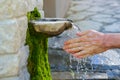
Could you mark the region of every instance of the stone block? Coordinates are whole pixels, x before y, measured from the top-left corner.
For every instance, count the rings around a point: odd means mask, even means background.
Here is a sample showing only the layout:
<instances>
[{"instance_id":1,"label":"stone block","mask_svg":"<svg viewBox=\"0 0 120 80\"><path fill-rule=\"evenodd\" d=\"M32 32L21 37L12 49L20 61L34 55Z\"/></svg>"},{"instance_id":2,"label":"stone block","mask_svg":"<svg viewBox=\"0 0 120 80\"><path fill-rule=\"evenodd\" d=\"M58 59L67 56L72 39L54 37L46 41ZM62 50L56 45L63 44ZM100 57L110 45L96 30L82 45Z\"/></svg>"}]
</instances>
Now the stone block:
<instances>
[{"instance_id":1,"label":"stone block","mask_svg":"<svg viewBox=\"0 0 120 80\"><path fill-rule=\"evenodd\" d=\"M28 74L26 66L27 65L28 51L28 46L22 46L24 47L20 48L18 53L16 54L2 55L0 55L0 80L1 80L1 76L3 79L3 77L7 77L12 76L23 75L23 73L22 75L21 72L22 69L22 74L23 72L24 74L24 76L22 77L28 76L29 78L29 74ZM26 69L24 69L25 67Z\"/></svg>"},{"instance_id":2,"label":"stone block","mask_svg":"<svg viewBox=\"0 0 120 80\"><path fill-rule=\"evenodd\" d=\"M19 66L21 69L27 66L27 61L29 54L29 47L28 46L24 46L21 48L20 49L18 53L19 56L18 56L20 60L19 65Z\"/></svg>"},{"instance_id":3,"label":"stone block","mask_svg":"<svg viewBox=\"0 0 120 80\"><path fill-rule=\"evenodd\" d=\"M19 77L15 76L17 77L10 77L4 78L0 78L0 80L20 80Z\"/></svg>"},{"instance_id":4,"label":"stone block","mask_svg":"<svg viewBox=\"0 0 120 80\"><path fill-rule=\"evenodd\" d=\"M3 20L15 17L18 17L22 15L27 15L25 14L29 11L28 10L27 2L23 0L1 0L0 3L0 20Z\"/></svg>"},{"instance_id":5,"label":"stone block","mask_svg":"<svg viewBox=\"0 0 120 80\"><path fill-rule=\"evenodd\" d=\"M14 19L12 20L8 20L0 21L0 54L12 53L16 53L18 50L24 43L27 26L27 18L26 17L22 17L22 18L17 19L19 20Z\"/></svg>"},{"instance_id":6,"label":"stone block","mask_svg":"<svg viewBox=\"0 0 120 80\"><path fill-rule=\"evenodd\" d=\"M117 23L114 23L110 25L105 26L103 32L120 32L120 22L115 22Z\"/></svg>"},{"instance_id":7,"label":"stone block","mask_svg":"<svg viewBox=\"0 0 120 80\"><path fill-rule=\"evenodd\" d=\"M10 55L0 55L0 78L12 76L17 76L19 71L19 64L18 55L16 54L12 54Z\"/></svg>"},{"instance_id":8,"label":"stone block","mask_svg":"<svg viewBox=\"0 0 120 80\"><path fill-rule=\"evenodd\" d=\"M21 37L21 45L24 45L25 44L26 34L28 26L27 17L26 16L22 16L24 17L19 17L21 18L17 19L17 23L19 27L18 31Z\"/></svg>"},{"instance_id":9,"label":"stone block","mask_svg":"<svg viewBox=\"0 0 120 80\"><path fill-rule=\"evenodd\" d=\"M34 10L35 7L37 7L37 0L26 0L28 4L28 11L30 11Z\"/></svg>"},{"instance_id":10,"label":"stone block","mask_svg":"<svg viewBox=\"0 0 120 80\"><path fill-rule=\"evenodd\" d=\"M30 80L30 76L28 72L26 67L20 70L19 80Z\"/></svg>"},{"instance_id":11,"label":"stone block","mask_svg":"<svg viewBox=\"0 0 120 80\"><path fill-rule=\"evenodd\" d=\"M44 12L43 10L39 10L40 14L41 14L41 18L44 18L45 17Z\"/></svg>"},{"instance_id":12,"label":"stone block","mask_svg":"<svg viewBox=\"0 0 120 80\"><path fill-rule=\"evenodd\" d=\"M44 9L43 8L43 0L37 0L37 8L40 10Z\"/></svg>"}]
</instances>

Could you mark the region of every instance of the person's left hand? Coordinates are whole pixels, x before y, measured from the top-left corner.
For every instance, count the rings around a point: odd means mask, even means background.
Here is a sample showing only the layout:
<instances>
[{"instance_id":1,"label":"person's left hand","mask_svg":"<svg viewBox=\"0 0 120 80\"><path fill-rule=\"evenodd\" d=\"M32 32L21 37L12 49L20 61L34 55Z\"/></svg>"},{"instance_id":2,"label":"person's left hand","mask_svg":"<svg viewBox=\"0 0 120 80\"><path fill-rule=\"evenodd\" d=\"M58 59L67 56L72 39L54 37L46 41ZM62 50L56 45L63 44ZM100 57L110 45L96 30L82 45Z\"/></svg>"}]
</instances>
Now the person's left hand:
<instances>
[{"instance_id":1,"label":"person's left hand","mask_svg":"<svg viewBox=\"0 0 120 80\"><path fill-rule=\"evenodd\" d=\"M105 47L104 44L104 33L98 32L94 30L90 30L88 31L77 33L78 37L78 38L71 39L65 42L64 45L63 49L67 52L78 58L83 58L96 54L103 52L109 49L110 48Z\"/></svg>"}]
</instances>

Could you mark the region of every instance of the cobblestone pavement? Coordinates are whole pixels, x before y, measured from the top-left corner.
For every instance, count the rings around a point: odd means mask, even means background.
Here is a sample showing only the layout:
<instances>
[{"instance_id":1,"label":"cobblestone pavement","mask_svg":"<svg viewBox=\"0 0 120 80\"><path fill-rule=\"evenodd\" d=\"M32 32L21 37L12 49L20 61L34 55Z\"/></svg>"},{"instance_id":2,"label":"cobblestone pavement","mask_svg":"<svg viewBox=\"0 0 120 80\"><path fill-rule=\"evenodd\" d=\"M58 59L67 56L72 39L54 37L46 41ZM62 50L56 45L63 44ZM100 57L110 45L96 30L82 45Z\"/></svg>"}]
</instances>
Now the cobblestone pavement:
<instances>
[{"instance_id":1,"label":"cobblestone pavement","mask_svg":"<svg viewBox=\"0 0 120 80\"><path fill-rule=\"evenodd\" d=\"M104 0L73 0L70 7L68 12L67 13L66 18L72 19L73 20L75 24L79 25L80 29L83 31L91 29L97 30L103 32L120 32L120 1L118 0L106 0L108 1Z\"/></svg>"},{"instance_id":2,"label":"cobblestone pavement","mask_svg":"<svg viewBox=\"0 0 120 80\"><path fill-rule=\"evenodd\" d=\"M119 33L120 31L120 0L106 0L108 1L104 0L72 0L69 10L67 13L66 18L72 19L76 25L78 25L81 30L81 31L90 30L88 29L93 29L101 32L108 33ZM112 58L111 56L111 61L117 62L116 63L116 64L120 65L120 50L118 49L114 49L116 50L110 50L106 52L103 53L103 55L110 56L111 54ZM117 75L117 79L120 79L120 69L114 69L116 70L112 69L114 70L108 70L107 74L108 74L109 77L111 77L115 75ZM95 59L96 56L95 55L93 59ZM112 57L115 55L116 55L116 57ZM118 59L113 59L116 58ZM119 67L120 67L120 66L117 66ZM117 60L119 61L116 61Z\"/></svg>"}]
</instances>

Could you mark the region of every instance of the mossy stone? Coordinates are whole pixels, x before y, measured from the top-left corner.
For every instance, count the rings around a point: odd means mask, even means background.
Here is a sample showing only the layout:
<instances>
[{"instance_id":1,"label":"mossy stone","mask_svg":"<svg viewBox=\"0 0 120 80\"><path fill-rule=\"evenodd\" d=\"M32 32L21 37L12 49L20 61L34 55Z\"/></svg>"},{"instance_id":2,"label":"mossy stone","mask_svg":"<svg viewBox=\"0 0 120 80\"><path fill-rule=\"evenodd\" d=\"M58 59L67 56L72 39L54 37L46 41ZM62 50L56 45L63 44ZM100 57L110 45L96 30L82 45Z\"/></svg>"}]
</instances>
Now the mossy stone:
<instances>
[{"instance_id":1,"label":"mossy stone","mask_svg":"<svg viewBox=\"0 0 120 80\"><path fill-rule=\"evenodd\" d=\"M29 50L30 50L29 54L28 63L28 70L30 74L30 80L52 80L50 69L50 66L48 60L48 37L44 34L36 32L33 27L31 23L28 23L28 26L26 40L26 44L29 45ZM37 8L35 8L34 11L30 12L28 12L28 21L31 20L35 19L33 20L35 20L41 17L39 11L38 12Z\"/></svg>"}]
</instances>

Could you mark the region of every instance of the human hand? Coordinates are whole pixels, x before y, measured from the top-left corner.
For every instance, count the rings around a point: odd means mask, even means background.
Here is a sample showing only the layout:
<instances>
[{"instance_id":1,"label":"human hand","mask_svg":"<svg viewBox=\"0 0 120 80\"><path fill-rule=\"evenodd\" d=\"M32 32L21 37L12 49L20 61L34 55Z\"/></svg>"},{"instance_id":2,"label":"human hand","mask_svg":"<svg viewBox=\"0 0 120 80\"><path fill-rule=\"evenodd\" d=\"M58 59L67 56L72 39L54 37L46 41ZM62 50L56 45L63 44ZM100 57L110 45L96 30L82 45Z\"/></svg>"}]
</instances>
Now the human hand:
<instances>
[{"instance_id":1,"label":"human hand","mask_svg":"<svg viewBox=\"0 0 120 80\"><path fill-rule=\"evenodd\" d=\"M103 52L109 49L109 48L104 46L104 39L105 35L104 37L105 34L100 32L98 32L94 30L88 30L90 31L81 32L77 33L78 37L73 39L71 39L65 42L64 45L63 49L67 52L78 58L83 58L96 54Z\"/></svg>"}]
</instances>

